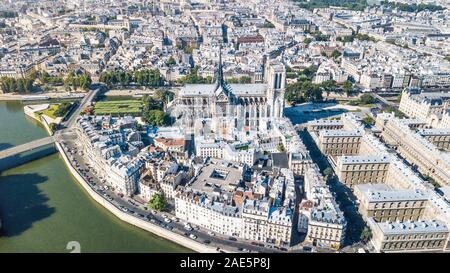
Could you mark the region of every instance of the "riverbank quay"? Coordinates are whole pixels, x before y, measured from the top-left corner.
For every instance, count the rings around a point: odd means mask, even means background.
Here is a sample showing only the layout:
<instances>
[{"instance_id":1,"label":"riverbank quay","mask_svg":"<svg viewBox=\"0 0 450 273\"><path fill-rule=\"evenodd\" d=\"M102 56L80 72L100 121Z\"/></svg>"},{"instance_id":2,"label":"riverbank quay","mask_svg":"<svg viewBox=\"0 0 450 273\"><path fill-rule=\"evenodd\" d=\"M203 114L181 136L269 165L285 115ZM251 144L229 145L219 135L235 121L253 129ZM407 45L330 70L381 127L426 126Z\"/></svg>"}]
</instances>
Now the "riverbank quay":
<instances>
[{"instance_id":1,"label":"riverbank quay","mask_svg":"<svg viewBox=\"0 0 450 273\"><path fill-rule=\"evenodd\" d=\"M40 105L30 105L24 106L24 113L29 117L35 120L44 126L44 127L49 135L53 135L53 133L49 126L50 122L47 119L45 115L41 115L39 116L35 113L46 109L49 107L49 104L42 104Z\"/></svg>"},{"instance_id":2,"label":"riverbank quay","mask_svg":"<svg viewBox=\"0 0 450 273\"><path fill-rule=\"evenodd\" d=\"M0 94L0 101L44 101L52 99L79 99L85 96L85 93L80 93L58 92L49 92L47 93L42 93L29 95L13 94Z\"/></svg>"},{"instance_id":3,"label":"riverbank quay","mask_svg":"<svg viewBox=\"0 0 450 273\"><path fill-rule=\"evenodd\" d=\"M152 223L133 216L121 210L113 204L104 198L98 193L90 187L88 183L76 169L72 164L66 152L59 142L55 144L62 157L67 167L74 178L95 201L121 220L127 223L135 226L152 233L160 237L173 242L197 252L206 253L218 253L217 249L206 245L165 229Z\"/></svg>"}]
</instances>

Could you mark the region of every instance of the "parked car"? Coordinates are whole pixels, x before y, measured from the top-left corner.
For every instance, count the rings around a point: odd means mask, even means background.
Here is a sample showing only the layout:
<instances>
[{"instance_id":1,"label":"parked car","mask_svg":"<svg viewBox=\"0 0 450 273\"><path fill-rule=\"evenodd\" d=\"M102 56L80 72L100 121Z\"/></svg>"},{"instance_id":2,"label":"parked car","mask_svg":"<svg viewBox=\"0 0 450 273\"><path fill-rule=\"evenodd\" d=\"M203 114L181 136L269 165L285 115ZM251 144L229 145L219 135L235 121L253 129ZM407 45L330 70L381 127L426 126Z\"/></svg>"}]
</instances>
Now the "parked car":
<instances>
[{"instance_id":1,"label":"parked car","mask_svg":"<svg viewBox=\"0 0 450 273\"><path fill-rule=\"evenodd\" d=\"M197 240L197 236L193 234L190 234L189 236L190 238L195 240L196 238Z\"/></svg>"},{"instance_id":2,"label":"parked car","mask_svg":"<svg viewBox=\"0 0 450 273\"><path fill-rule=\"evenodd\" d=\"M173 227L169 225L166 225L165 228L169 230L173 230Z\"/></svg>"},{"instance_id":3,"label":"parked car","mask_svg":"<svg viewBox=\"0 0 450 273\"><path fill-rule=\"evenodd\" d=\"M303 249L304 251L311 252L312 250L312 248L308 246L304 246Z\"/></svg>"},{"instance_id":4,"label":"parked car","mask_svg":"<svg viewBox=\"0 0 450 273\"><path fill-rule=\"evenodd\" d=\"M232 241L237 241L237 239L233 237L229 237L228 239Z\"/></svg>"},{"instance_id":5,"label":"parked car","mask_svg":"<svg viewBox=\"0 0 450 273\"><path fill-rule=\"evenodd\" d=\"M211 231L210 232L209 230L208 235L213 236L215 236L215 233Z\"/></svg>"},{"instance_id":6,"label":"parked car","mask_svg":"<svg viewBox=\"0 0 450 273\"><path fill-rule=\"evenodd\" d=\"M203 243L205 244L209 244L212 242L209 240L204 240Z\"/></svg>"}]
</instances>

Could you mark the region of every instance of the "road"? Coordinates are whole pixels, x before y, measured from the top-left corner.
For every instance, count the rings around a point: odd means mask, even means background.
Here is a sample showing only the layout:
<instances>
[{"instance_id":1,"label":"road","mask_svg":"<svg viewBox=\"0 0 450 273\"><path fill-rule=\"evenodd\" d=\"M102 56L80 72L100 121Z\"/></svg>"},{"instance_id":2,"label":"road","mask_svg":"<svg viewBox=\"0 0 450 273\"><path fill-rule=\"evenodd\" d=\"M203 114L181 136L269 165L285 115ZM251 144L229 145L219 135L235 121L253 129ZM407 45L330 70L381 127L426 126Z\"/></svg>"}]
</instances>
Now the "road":
<instances>
[{"instance_id":1,"label":"road","mask_svg":"<svg viewBox=\"0 0 450 273\"><path fill-rule=\"evenodd\" d=\"M355 205L355 201L356 199L347 187L338 181L336 175L333 175L328 181L331 191L336 194L336 200L344 214L347 220L346 241L347 248L356 252L356 246L362 245L360 241L360 235L365 225L364 222ZM299 134L303 142L310 152L312 158L322 172L325 168L332 168L328 160L321 152L308 132L306 131L300 131Z\"/></svg>"},{"instance_id":2,"label":"road","mask_svg":"<svg viewBox=\"0 0 450 273\"><path fill-rule=\"evenodd\" d=\"M100 90L101 90L101 87L89 92L81 101L75 110L73 110L69 119L62 123L63 126L67 128L71 128L74 124L74 123L81 112L86 106L90 105L92 101Z\"/></svg>"},{"instance_id":3,"label":"road","mask_svg":"<svg viewBox=\"0 0 450 273\"><path fill-rule=\"evenodd\" d=\"M78 152L81 148L74 133L68 130L66 130L60 134L61 143L68 153L71 160L78 170L85 178L93 189L99 193L117 207L136 217L146 220L159 225L181 235L186 236L193 234L197 237L196 241L202 242L209 241L209 245L234 252L243 252L243 248L253 252L284 252L280 250L272 247L264 247L252 245L251 242L239 239L229 241L229 237L217 234L213 236L209 235L207 230L200 228L196 228L191 231L186 230L183 223L171 220L169 224L165 222L163 215L167 215L169 219L175 219L173 214L166 212L161 213L159 212L155 214L148 211L144 205L133 199L118 196L110 187L104 188L106 185L102 180L103 178L98 176L96 172L86 163L82 152ZM295 252L302 252L298 250Z\"/></svg>"},{"instance_id":4,"label":"road","mask_svg":"<svg viewBox=\"0 0 450 273\"><path fill-rule=\"evenodd\" d=\"M0 151L0 159L3 159L24 152L39 148L40 147L54 143L55 141L54 137L50 136L51 137L47 137L29 142L24 144L12 147L11 148Z\"/></svg>"},{"instance_id":5,"label":"road","mask_svg":"<svg viewBox=\"0 0 450 273\"><path fill-rule=\"evenodd\" d=\"M395 106L398 106L394 103L389 101L377 94L373 92L371 92L370 95L371 95L376 99L377 99L383 103L389 106L397 107Z\"/></svg>"}]
</instances>

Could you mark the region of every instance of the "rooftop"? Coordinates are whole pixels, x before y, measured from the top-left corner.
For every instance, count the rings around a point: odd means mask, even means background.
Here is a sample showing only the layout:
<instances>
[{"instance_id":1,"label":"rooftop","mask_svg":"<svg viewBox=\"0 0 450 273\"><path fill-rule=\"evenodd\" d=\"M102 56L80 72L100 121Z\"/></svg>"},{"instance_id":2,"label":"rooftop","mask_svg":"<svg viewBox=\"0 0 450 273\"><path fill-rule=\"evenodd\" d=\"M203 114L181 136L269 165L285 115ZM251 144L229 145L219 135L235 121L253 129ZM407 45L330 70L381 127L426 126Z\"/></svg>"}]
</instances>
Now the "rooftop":
<instances>
[{"instance_id":1,"label":"rooftop","mask_svg":"<svg viewBox=\"0 0 450 273\"><path fill-rule=\"evenodd\" d=\"M243 175L244 171L244 165L221 160L212 160L202 167L197 175L191 182L191 187L194 191L207 193L205 194L209 195L213 194L216 195L220 195L221 192L226 191L230 192L237 188Z\"/></svg>"},{"instance_id":2,"label":"rooftop","mask_svg":"<svg viewBox=\"0 0 450 273\"><path fill-rule=\"evenodd\" d=\"M406 234L422 234L436 232L444 232L448 233L449 231L447 227L444 222L436 220L421 220L417 221L397 222L387 222L377 223L371 219L370 219L385 235Z\"/></svg>"},{"instance_id":3,"label":"rooftop","mask_svg":"<svg viewBox=\"0 0 450 273\"><path fill-rule=\"evenodd\" d=\"M398 190L394 189L388 185L382 184L362 184L356 186L363 194L369 202L378 202L401 201L413 201L428 200L426 193L418 189L416 190L409 189L407 190Z\"/></svg>"}]
</instances>

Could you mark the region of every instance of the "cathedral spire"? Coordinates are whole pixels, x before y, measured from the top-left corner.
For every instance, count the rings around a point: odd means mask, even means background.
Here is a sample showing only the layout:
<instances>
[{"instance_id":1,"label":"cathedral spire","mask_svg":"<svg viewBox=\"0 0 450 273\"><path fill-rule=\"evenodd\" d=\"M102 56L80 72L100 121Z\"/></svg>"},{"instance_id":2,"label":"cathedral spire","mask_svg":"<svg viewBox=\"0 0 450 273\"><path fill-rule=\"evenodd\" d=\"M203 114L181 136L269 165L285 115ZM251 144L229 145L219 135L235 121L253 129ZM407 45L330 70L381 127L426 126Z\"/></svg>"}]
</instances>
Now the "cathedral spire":
<instances>
[{"instance_id":1,"label":"cathedral spire","mask_svg":"<svg viewBox=\"0 0 450 273\"><path fill-rule=\"evenodd\" d=\"M223 71L222 60L222 56L221 52L222 50L222 46L223 45L219 44L219 64L218 68L217 83L218 87L221 86L223 86L224 82L223 77Z\"/></svg>"}]
</instances>

